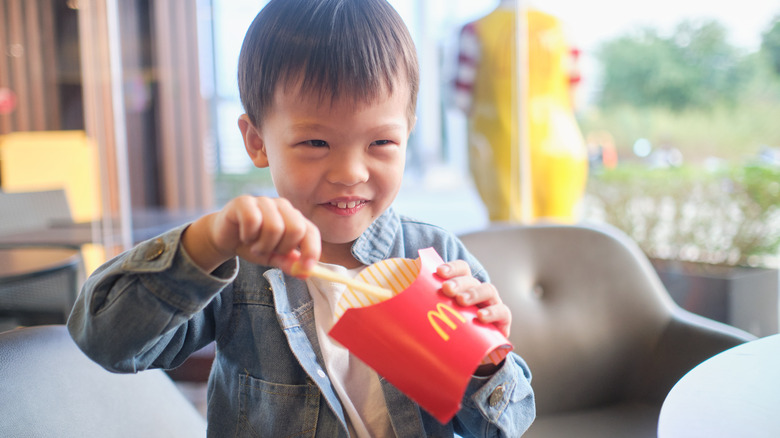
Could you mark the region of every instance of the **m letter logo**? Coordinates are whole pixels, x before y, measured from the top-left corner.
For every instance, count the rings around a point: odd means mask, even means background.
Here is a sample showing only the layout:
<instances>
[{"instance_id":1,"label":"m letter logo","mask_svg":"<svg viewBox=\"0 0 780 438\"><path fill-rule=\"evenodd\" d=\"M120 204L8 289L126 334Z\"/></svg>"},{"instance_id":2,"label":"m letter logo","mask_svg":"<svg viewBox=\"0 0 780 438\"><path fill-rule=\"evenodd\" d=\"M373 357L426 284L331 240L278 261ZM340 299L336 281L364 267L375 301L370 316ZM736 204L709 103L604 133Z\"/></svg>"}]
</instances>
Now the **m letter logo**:
<instances>
[{"instance_id":1,"label":"m letter logo","mask_svg":"<svg viewBox=\"0 0 780 438\"><path fill-rule=\"evenodd\" d=\"M428 321L444 341L448 341L450 337L440 326L438 322L443 322L453 330L456 330L456 323L447 315L443 312L446 310L453 316L457 318L461 323L465 323L466 319L458 312L446 304L440 302L436 304L436 311L431 310L427 314ZM434 318L438 318L438 321L434 321Z\"/></svg>"}]
</instances>

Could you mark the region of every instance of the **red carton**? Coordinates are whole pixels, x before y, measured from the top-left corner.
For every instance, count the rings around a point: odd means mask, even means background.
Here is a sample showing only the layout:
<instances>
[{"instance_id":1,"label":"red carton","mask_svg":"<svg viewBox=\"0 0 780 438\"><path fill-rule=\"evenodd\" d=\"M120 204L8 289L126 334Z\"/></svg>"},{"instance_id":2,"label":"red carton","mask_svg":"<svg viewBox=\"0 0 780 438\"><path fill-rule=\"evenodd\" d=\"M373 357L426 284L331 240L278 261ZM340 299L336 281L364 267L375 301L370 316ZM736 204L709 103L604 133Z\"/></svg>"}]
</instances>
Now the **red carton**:
<instances>
[{"instance_id":1,"label":"red carton","mask_svg":"<svg viewBox=\"0 0 780 438\"><path fill-rule=\"evenodd\" d=\"M489 356L498 364L512 348L508 340L494 325L481 323L476 316L478 310L476 306L461 306L441 292L442 280L434 271L444 262L433 248L419 250L419 272L411 285L391 299L365 307L348 309L330 331L330 335L442 423L448 422L458 411L467 386L478 366Z\"/></svg>"}]
</instances>

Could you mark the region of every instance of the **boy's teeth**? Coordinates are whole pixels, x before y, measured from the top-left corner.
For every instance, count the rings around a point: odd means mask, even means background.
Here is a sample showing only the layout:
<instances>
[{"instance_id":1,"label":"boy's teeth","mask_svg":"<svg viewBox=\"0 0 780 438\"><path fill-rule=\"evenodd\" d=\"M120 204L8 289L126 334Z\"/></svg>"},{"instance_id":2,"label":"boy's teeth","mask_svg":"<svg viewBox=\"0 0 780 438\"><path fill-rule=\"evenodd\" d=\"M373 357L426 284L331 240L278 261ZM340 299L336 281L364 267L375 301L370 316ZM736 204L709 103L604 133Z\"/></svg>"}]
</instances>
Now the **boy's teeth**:
<instances>
[{"instance_id":1,"label":"boy's teeth","mask_svg":"<svg viewBox=\"0 0 780 438\"><path fill-rule=\"evenodd\" d=\"M352 201L348 203L344 202L339 202L336 204L338 208L344 209L347 208L353 208L359 203L355 201Z\"/></svg>"}]
</instances>

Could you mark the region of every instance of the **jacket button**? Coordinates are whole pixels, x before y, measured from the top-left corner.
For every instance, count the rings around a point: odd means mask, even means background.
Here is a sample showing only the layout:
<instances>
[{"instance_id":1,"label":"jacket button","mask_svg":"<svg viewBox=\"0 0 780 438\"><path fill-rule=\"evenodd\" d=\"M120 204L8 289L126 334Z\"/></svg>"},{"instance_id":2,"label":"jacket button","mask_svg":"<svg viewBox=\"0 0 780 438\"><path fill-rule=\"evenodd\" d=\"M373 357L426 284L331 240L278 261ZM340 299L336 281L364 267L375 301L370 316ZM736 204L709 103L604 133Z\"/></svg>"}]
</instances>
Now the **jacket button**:
<instances>
[{"instance_id":1,"label":"jacket button","mask_svg":"<svg viewBox=\"0 0 780 438\"><path fill-rule=\"evenodd\" d=\"M499 385L501 386L496 387L489 397L489 405L490 407L494 407L499 404L502 400L504 395L504 389L503 385Z\"/></svg>"},{"instance_id":2,"label":"jacket button","mask_svg":"<svg viewBox=\"0 0 780 438\"><path fill-rule=\"evenodd\" d=\"M150 246L146 250L144 254L144 259L147 261L152 261L158 258L162 255L165 250L166 246L164 242L160 237L150 244Z\"/></svg>"}]
</instances>

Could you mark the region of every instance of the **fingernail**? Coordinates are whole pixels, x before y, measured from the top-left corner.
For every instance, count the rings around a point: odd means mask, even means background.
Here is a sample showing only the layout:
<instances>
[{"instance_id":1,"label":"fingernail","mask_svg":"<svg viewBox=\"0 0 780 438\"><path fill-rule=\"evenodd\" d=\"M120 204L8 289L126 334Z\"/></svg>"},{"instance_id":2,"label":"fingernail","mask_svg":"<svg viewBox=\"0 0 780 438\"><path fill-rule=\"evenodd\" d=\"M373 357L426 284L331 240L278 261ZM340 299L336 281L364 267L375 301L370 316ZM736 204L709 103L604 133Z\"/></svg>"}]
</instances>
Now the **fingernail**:
<instances>
[{"instance_id":1,"label":"fingernail","mask_svg":"<svg viewBox=\"0 0 780 438\"><path fill-rule=\"evenodd\" d=\"M449 274L451 270L450 266L445 264L439 267L439 272L442 274Z\"/></svg>"}]
</instances>

